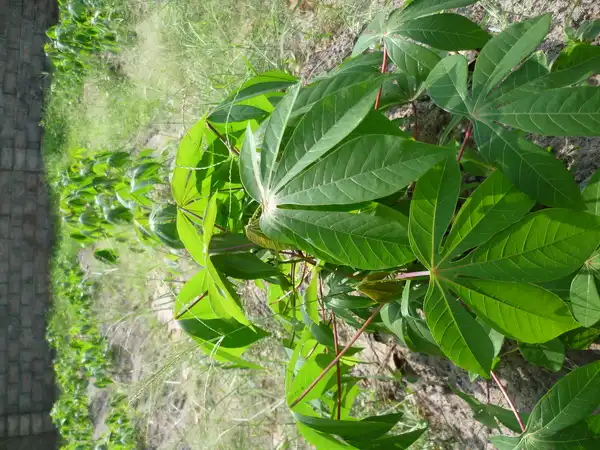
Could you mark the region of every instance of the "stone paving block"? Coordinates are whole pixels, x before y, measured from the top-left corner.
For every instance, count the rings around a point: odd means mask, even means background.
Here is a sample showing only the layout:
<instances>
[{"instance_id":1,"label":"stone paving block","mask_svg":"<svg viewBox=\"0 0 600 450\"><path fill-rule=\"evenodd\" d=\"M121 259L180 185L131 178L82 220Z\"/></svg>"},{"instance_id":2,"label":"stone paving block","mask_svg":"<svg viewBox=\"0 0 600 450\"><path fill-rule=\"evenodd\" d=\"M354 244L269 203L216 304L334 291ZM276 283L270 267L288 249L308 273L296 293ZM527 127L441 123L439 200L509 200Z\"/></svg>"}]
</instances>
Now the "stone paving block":
<instances>
[{"instance_id":1,"label":"stone paving block","mask_svg":"<svg viewBox=\"0 0 600 450\"><path fill-rule=\"evenodd\" d=\"M5 148L7 147L0 149L0 168L5 169L12 169L13 167L13 148Z\"/></svg>"},{"instance_id":2,"label":"stone paving block","mask_svg":"<svg viewBox=\"0 0 600 450\"><path fill-rule=\"evenodd\" d=\"M20 422L19 417L15 415L12 415L8 417L7 422L7 433L8 437L14 437L18 435L19 434L20 426Z\"/></svg>"},{"instance_id":3,"label":"stone paving block","mask_svg":"<svg viewBox=\"0 0 600 450\"><path fill-rule=\"evenodd\" d=\"M40 145L44 134L41 127L43 94L48 85L48 78L39 76L48 67L44 53L45 32L57 17L55 0L0 0L0 450L42 450L54 448L55 430L50 419L49 412L54 401L55 391L51 352L45 340L45 318L49 303L49 287L50 227L48 191L43 178L44 165ZM29 434L39 435L30 439Z\"/></svg>"}]
</instances>

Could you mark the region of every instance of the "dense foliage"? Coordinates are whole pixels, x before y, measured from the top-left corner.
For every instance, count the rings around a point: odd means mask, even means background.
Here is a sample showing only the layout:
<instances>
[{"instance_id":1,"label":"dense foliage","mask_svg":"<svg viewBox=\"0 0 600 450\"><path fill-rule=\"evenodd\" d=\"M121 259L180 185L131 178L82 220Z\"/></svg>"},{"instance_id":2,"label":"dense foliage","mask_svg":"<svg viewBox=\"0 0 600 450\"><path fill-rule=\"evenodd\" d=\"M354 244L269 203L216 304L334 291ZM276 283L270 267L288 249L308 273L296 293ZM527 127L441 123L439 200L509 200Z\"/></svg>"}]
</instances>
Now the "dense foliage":
<instances>
[{"instance_id":1,"label":"dense foliage","mask_svg":"<svg viewBox=\"0 0 600 450\"><path fill-rule=\"evenodd\" d=\"M134 155L127 152L106 152L94 153L81 149L73 153L73 162L65 172L59 174L55 184L60 194L60 211L65 227L70 233L70 237L83 245L93 244L106 238L127 239L130 229L134 229L139 241L147 245L164 244L174 248L184 248L177 235L174 207L167 205L160 205L156 191L166 176L166 165L163 157L153 157L153 150L146 150ZM95 252L96 257L108 263L116 262L118 255L111 249L102 249Z\"/></svg>"},{"instance_id":2,"label":"dense foliage","mask_svg":"<svg viewBox=\"0 0 600 450\"><path fill-rule=\"evenodd\" d=\"M113 9L107 7L107 0L58 0L59 8L59 23L48 30L47 35L50 40L45 46L45 52L52 61L57 70L69 73L70 78L82 75L89 68L94 56L104 56L118 52L117 34L114 28L118 22L111 17Z\"/></svg>"},{"instance_id":3,"label":"dense foliage","mask_svg":"<svg viewBox=\"0 0 600 450\"><path fill-rule=\"evenodd\" d=\"M117 394L110 399L110 414L105 420L107 430L100 439L94 439L95 427L89 412L88 392L90 383L101 390L112 383L111 373L112 361L109 347L93 316L92 303L94 287L91 282L84 280L82 273L63 262L54 270L61 275L53 285L55 302L68 305L61 308L61 316L55 316L48 332L48 340L57 353L54 365L60 395L52 410L51 415L64 442L61 447L66 450L76 450L88 448L130 450L138 448L137 433L126 398Z\"/></svg>"},{"instance_id":4,"label":"dense foliage","mask_svg":"<svg viewBox=\"0 0 600 450\"><path fill-rule=\"evenodd\" d=\"M363 331L391 331L409 350L447 357L474 377L497 378L493 370L501 363L500 350L505 342L513 342L530 363L560 370L566 347L585 348L598 338L600 299L595 282L600 234L598 174L582 192L561 160L525 137L522 131L552 136L600 136L600 88L587 84L588 77L600 71L600 48L586 43L593 28L586 22L551 63L537 48L548 32L552 18L546 15L515 23L494 36L461 15L440 11L475 3L471 0L415 0L403 9L381 13L357 40L353 56L333 71L306 84L277 70L251 77L189 131L179 146L171 181L179 237L201 270L179 292L174 315L206 353L227 366L260 368L243 356L246 350L269 333L247 319L235 280L251 280L267 292L269 308L289 333L281 342L290 355L286 380L286 400L303 436L318 448L407 449L425 429L402 429L399 413L356 419L350 415L358 387L352 374L356 340ZM490 428L502 424L519 435L494 437L494 444L501 449L597 448L600 436L594 411L600 404L597 384L600 362L574 370L553 386L528 415L481 403L460 393ZM381 112L426 97L454 116L437 144L420 142L418 125L411 136ZM336 325L341 319L358 331L343 349L339 341ZM463 128L462 144L448 144Z\"/></svg>"}]
</instances>

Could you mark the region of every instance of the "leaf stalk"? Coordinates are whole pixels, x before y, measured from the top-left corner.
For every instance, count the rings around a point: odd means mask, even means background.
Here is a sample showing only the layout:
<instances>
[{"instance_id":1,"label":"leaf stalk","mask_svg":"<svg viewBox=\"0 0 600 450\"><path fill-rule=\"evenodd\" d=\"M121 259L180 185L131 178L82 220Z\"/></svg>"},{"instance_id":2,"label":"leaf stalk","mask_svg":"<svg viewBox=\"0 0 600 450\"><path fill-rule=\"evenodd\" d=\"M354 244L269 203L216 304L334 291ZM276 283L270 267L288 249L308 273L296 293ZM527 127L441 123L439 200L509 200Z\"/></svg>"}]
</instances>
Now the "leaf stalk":
<instances>
[{"instance_id":1,"label":"leaf stalk","mask_svg":"<svg viewBox=\"0 0 600 450\"><path fill-rule=\"evenodd\" d=\"M490 374L508 403L514 415L518 422L522 432L525 432L526 428L521 418L515 405L497 376L492 370Z\"/></svg>"},{"instance_id":2,"label":"leaf stalk","mask_svg":"<svg viewBox=\"0 0 600 450\"><path fill-rule=\"evenodd\" d=\"M383 50L383 59L381 68L381 72L382 74L386 73L387 69L388 61L388 53L386 47L384 43ZM382 93L382 88L381 86L378 92L375 104L375 110L379 109Z\"/></svg>"},{"instance_id":3,"label":"leaf stalk","mask_svg":"<svg viewBox=\"0 0 600 450\"><path fill-rule=\"evenodd\" d=\"M383 307L385 304L380 304L373 312L371 315L364 323L346 346L338 353L334 359L311 383L302 393L299 397L290 404L290 408L294 407L306 397L310 392L339 361L344 354L348 351L369 325L374 319Z\"/></svg>"}]
</instances>

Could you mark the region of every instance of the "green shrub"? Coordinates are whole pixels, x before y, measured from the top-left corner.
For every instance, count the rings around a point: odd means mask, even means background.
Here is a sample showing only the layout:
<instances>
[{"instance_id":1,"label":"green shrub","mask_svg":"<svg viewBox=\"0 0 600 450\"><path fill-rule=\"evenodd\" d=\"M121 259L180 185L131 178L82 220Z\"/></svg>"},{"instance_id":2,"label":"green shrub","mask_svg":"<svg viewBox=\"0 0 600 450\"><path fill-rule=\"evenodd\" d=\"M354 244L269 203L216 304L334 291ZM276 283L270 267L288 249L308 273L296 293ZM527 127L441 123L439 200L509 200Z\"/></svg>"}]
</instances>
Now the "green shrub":
<instances>
[{"instance_id":1,"label":"green shrub","mask_svg":"<svg viewBox=\"0 0 600 450\"><path fill-rule=\"evenodd\" d=\"M55 268L55 282L53 287L55 302L60 305L60 314L56 312L48 332L47 340L56 351L54 367L60 395L52 409L51 416L63 440L61 449L70 450L77 450L86 448L130 450L138 448L138 437L127 400L121 395L114 395L110 401L109 413L105 420L107 431L100 439L94 440L95 427L89 411L88 389L90 383L100 389L105 388L113 383L111 375L112 365L110 348L100 330L92 312L91 305L94 292L94 284L85 280L82 273L63 262Z\"/></svg>"},{"instance_id":2,"label":"green shrub","mask_svg":"<svg viewBox=\"0 0 600 450\"><path fill-rule=\"evenodd\" d=\"M290 354L286 382L286 400L303 436L318 448L408 448L426 428L406 429L397 413L356 420L349 415L358 389L351 372L355 340L366 330L392 332L409 350L444 356L476 377L497 379L494 369L502 362L499 352L504 342L512 342L529 362L558 370L562 365L562 358L547 359L549 353L564 353L565 345L585 347L598 337L600 299L595 283L600 232L598 173L582 193L561 161L526 138L522 131L554 136L600 136L600 88L588 85L586 80L600 69L600 48L584 42L571 42L550 65L538 48L550 28L550 15L515 23L493 36L462 16L440 10L472 4L473 0L415 0L403 9L381 13L357 40L352 59L306 85L282 72L262 73L247 81L189 130L179 148L171 181L180 239L201 269L179 292L174 316L204 351L226 367L260 368L243 354L268 333L248 320L234 280L252 280L267 292L273 314L290 334L281 342ZM528 417L465 397L489 426L504 425L520 435L494 437L497 448L595 448L600 438L594 412L600 404L600 390L593 388L600 377L600 363L592 363L565 376L541 399ZM462 143L439 145L420 142L418 125L411 136L381 111L427 97L454 117L440 139L443 144L463 125ZM341 319L358 331L343 349L338 341L336 323ZM476 49L474 60L453 52Z\"/></svg>"}]
</instances>

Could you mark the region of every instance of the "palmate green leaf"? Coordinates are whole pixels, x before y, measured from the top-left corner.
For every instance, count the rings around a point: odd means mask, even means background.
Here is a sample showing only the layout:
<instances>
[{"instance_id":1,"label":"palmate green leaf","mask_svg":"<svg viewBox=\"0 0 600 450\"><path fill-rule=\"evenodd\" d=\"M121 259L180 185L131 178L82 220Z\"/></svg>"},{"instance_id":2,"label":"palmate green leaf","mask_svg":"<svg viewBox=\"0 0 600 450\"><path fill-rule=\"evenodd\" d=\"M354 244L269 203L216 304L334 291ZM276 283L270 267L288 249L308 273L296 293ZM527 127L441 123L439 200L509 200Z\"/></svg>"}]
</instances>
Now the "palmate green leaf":
<instances>
[{"instance_id":1,"label":"palmate green leaf","mask_svg":"<svg viewBox=\"0 0 600 450\"><path fill-rule=\"evenodd\" d=\"M374 303L371 299L361 296L357 296L345 294L337 294L333 295L324 297L325 303L332 308L355 309L360 309L372 307Z\"/></svg>"},{"instance_id":2,"label":"palmate green leaf","mask_svg":"<svg viewBox=\"0 0 600 450\"><path fill-rule=\"evenodd\" d=\"M547 68L545 63L539 58L539 63L534 62L533 57L524 63L518 70L511 74L498 90L498 94L492 93L493 103L488 98L488 103L499 104L506 104L518 100L527 95L536 95L541 92L548 91L572 85L585 80L600 70L600 47L583 44L579 44L565 48L553 63L551 73Z\"/></svg>"},{"instance_id":3,"label":"palmate green leaf","mask_svg":"<svg viewBox=\"0 0 600 450\"><path fill-rule=\"evenodd\" d=\"M420 89L421 87L414 78L404 73L397 71L391 74L390 78L385 81L382 87L382 93L380 97L380 101L378 111L384 111L388 108L409 102L417 96L420 95Z\"/></svg>"},{"instance_id":4,"label":"palmate green leaf","mask_svg":"<svg viewBox=\"0 0 600 450\"><path fill-rule=\"evenodd\" d=\"M477 59L473 75L473 97L476 105L482 104L487 94L507 76L512 70L517 65L535 50L547 34L551 23L551 14L546 14L534 18L513 24L489 40L480 53Z\"/></svg>"},{"instance_id":5,"label":"palmate green leaf","mask_svg":"<svg viewBox=\"0 0 600 450\"><path fill-rule=\"evenodd\" d=\"M111 249L96 249L93 254L94 258L106 264L113 265L117 264L119 257L115 250Z\"/></svg>"},{"instance_id":6,"label":"palmate green leaf","mask_svg":"<svg viewBox=\"0 0 600 450\"><path fill-rule=\"evenodd\" d=\"M394 32L406 37L438 49L455 51L460 50L475 49L483 47L490 37L487 32L467 18L458 14L446 13L442 13L418 18L402 23L394 29Z\"/></svg>"},{"instance_id":7,"label":"palmate green leaf","mask_svg":"<svg viewBox=\"0 0 600 450\"><path fill-rule=\"evenodd\" d=\"M393 333L397 336L403 341L402 332L402 324L403 316L399 302L395 301L386 304L380 311L380 316L384 325L389 331Z\"/></svg>"},{"instance_id":8,"label":"palmate green leaf","mask_svg":"<svg viewBox=\"0 0 600 450\"><path fill-rule=\"evenodd\" d=\"M528 59L522 63L520 67L509 74L505 80L495 89L490 92L488 97L485 103L497 103L501 101L507 102L510 99L519 98L517 94L522 86L529 86L532 81L549 74L550 71L545 53L541 51L535 51Z\"/></svg>"},{"instance_id":9,"label":"palmate green leaf","mask_svg":"<svg viewBox=\"0 0 600 450\"><path fill-rule=\"evenodd\" d=\"M443 158L454 153L453 148L435 146L395 136L373 134L359 137L346 143L328 154L286 185L276 195L275 203L279 204L316 205L350 204L379 199L397 192L415 180Z\"/></svg>"},{"instance_id":10,"label":"palmate green leaf","mask_svg":"<svg viewBox=\"0 0 600 450\"><path fill-rule=\"evenodd\" d=\"M171 183L171 188L175 202L179 205L184 205L195 199L198 194L196 188L197 168L199 161L203 160L205 153L205 149L218 137L208 129L206 123L206 118L201 118L186 134L181 141L178 148Z\"/></svg>"},{"instance_id":11,"label":"palmate green leaf","mask_svg":"<svg viewBox=\"0 0 600 450\"><path fill-rule=\"evenodd\" d=\"M396 66L398 71L406 74L415 79L418 84L424 82L429 74L440 60L440 58L437 53L423 46L413 43L401 38L391 35L384 38L384 42L388 51L391 60Z\"/></svg>"},{"instance_id":12,"label":"palmate green leaf","mask_svg":"<svg viewBox=\"0 0 600 450\"><path fill-rule=\"evenodd\" d=\"M416 314L411 315L411 302L416 300L415 292L411 287L411 281L407 279L402 295L401 301L391 302L382 309L380 315L386 326L412 351L439 356L443 356L442 352L436 343L425 321L419 317L415 317Z\"/></svg>"},{"instance_id":13,"label":"palmate green leaf","mask_svg":"<svg viewBox=\"0 0 600 450\"><path fill-rule=\"evenodd\" d=\"M401 336L408 349L413 352L418 352L438 356L443 356L443 354L439 347L436 343L425 321L419 318L409 317L402 318L401 329Z\"/></svg>"},{"instance_id":14,"label":"palmate green leaf","mask_svg":"<svg viewBox=\"0 0 600 450\"><path fill-rule=\"evenodd\" d=\"M571 315L567 306L559 297L547 290L533 284L523 283L500 282L488 280L481 280L462 277L453 282L448 280L450 288L480 317L491 326L505 335L526 343L539 343L546 342L578 326Z\"/></svg>"},{"instance_id":15,"label":"palmate green leaf","mask_svg":"<svg viewBox=\"0 0 600 450\"><path fill-rule=\"evenodd\" d=\"M295 349L287 369L286 380L286 400L288 404L295 400L315 379L322 371L333 359L332 353L330 349L314 341L309 331L306 329L302 340L300 340ZM294 411L302 412L306 412L307 408L307 402L320 398L327 389L330 381L335 378L335 370L330 370L315 386L304 398L301 403L294 407Z\"/></svg>"},{"instance_id":16,"label":"palmate green leaf","mask_svg":"<svg viewBox=\"0 0 600 450\"><path fill-rule=\"evenodd\" d=\"M515 450L517 445L519 445L520 439L517 435L517 437L501 435L497 435L495 436L490 436L489 438L490 442L494 445L497 450Z\"/></svg>"},{"instance_id":17,"label":"palmate green leaf","mask_svg":"<svg viewBox=\"0 0 600 450\"><path fill-rule=\"evenodd\" d=\"M420 438L427 429L427 427L423 427L411 431L399 434L388 435L372 440L366 440L358 442L351 441L359 450L403 450L407 449Z\"/></svg>"},{"instance_id":18,"label":"palmate green leaf","mask_svg":"<svg viewBox=\"0 0 600 450\"><path fill-rule=\"evenodd\" d=\"M218 208L217 207L217 194L214 194L209 200L205 210L202 224L203 238L203 243L204 247L203 252L206 256L208 253L208 249L213 235L215 230L215 224L217 217Z\"/></svg>"},{"instance_id":19,"label":"palmate green leaf","mask_svg":"<svg viewBox=\"0 0 600 450\"><path fill-rule=\"evenodd\" d=\"M202 268L192 278L187 281L179 292L176 298L173 313L173 317L179 317L183 319L193 318L212 319L218 319L206 301L199 300L200 298L204 299L207 294L209 279L208 272Z\"/></svg>"},{"instance_id":20,"label":"palmate green leaf","mask_svg":"<svg viewBox=\"0 0 600 450\"><path fill-rule=\"evenodd\" d=\"M247 349L246 347L236 348L227 348L221 347L218 343L214 343L206 341L202 341L199 339L193 339L198 343L198 347L206 354L216 361L226 363L228 368L243 368L245 369L260 370L264 368L259 365L248 361L242 358L242 356Z\"/></svg>"},{"instance_id":21,"label":"palmate green leaf","mask_svg":"<svg viewBox=\"0 0 600 450\"><path fill-rule=\"evenodd\" d=\"M530 141L521 137L514 131L507 130L500 126L493 124L487 124L477 121L474 125L475 138L481 155L489 162L494 165L519 189L541 203L551 206L575 208L582 206L581 195L573 176L559 160Z\"/></svg>"},{"instance_id":22,"label":"palmate green leaf","mask_svg":"<svg viewBox=\"0 0 600 450\"><path fill-rule=\"evenodd\" d=\"M204 249L204 245L202 236L188 215L178 208L177 215L177 232L179 237L187 250L196 262L202 266L205 264L206 256Z\"/></svg>"},{"instance_id":23,"label":"palmate green leaf","mask_svg":"<svg viewBox=\"0 0 600 450\"><path fill-rule=\"evenodd\" d=\"M470 5L476 2L476 0L413 0L407 7L392 14L390 18L390 22L395 23L401 23L413 19L429 15L443 10L457 8Z\"/></svg>"},{"instance_id":24,"label":"palmate green leaf","mask_svg":"<svg viewBox=\"0 0 600 450\"><path fill-rule=\"evenodd\" d=\"M247 105L232 105L224 109L219 109L210 114L207 119L211 122L219 123L242 122L253 119L261 119L267 116L268 112L255 106Z\"/></svg>"},{"instance_id":25,"label":"palmate green leaf","mask_svg":"<svg viewBox=\"0 0 600 450\"><path fill-rule=\"evenodd\" d=\"M478 374L487 378L491 369L494 352L492 343L486 332L468 312L464 310L457 300L451 297L447 291L435 278L431 280L424 304L424 310L426 317L426 321L433 337L445 355L461 368Z\"/></svg>"},{"instance_id":26,"label":"palmate green leaf","mask_svg":"<svg viewBox=\"0 0 600 450\"><path fill-rule=\"evenodd\" d=\"M588 212L595 215L600 216L600 170L597 170L590 179L587 185L582 192L583 201Z\"/></svg>"},{"instance_id":27,"label":"palmate green leaf","mask_svg":"<svg viewBox=\"0 0 600 450\"><path fill-rule=\"evenodd\" d=\"M355 450L358 448L341 441L329 434L320 432L313 429L299 422L295 423L299 431L306 441L314 445L317 450Z\"/></svg>"},{"instance_id":28,"label":"palmate green leaf","mask_svg":"<svg viewBox=\"0 0 600 450\"><path fill-rule=\"evenodd\" d=\"M211 255L228 253L247 252L257 247L257 245L251 241L242 233L221 233L212 237L209 247L209 252Z\"/></svg>"},{"instance_id":29,"label":"palmate green leaf","mask_svg":"<svg viewBox=\"0 0 600 450\"><path fill-rule=\"evenodd\" d=\"M246 191L252 198L258 202L262 202L265 197L263 184L260 167L261 163L261 156L257 148L258 144L249 123L248 124L239 160L240 177L242 184Z\"/></svg>"},{"instance_id":30,"label":"palmate green leaf","mask_svg":"<svg viewBox=\"0 0 600 450\"><path fill-rule=\"evenodd\" d=\"M271 184L274 188L269 190L276 192L302 171L318 159L323 156L337 144L357 126L372 108L378 91L384 79L380 78L374 81L369 81L340 90L322 99L313 106L309 112L305 114L296 127L283 152Z\"/></svg>"},{"instance_id":31,"label":"palmate green leaf","mask_svg":"<svg viewBox=\"0 0 600 450\"><path fill-rule=\"evenodd\" d=\"M312 274L312 279L304 295L303 302L300 309L301 311L302 320L311 334L318 343L327 347L334 348L334 339L332 330L326 323L320 323L318 296L318 290L319 276L316 267Z\"/></svg>"},{"instance_id":32,"label":"palmate green leaf","mask_svg":"<svg viewBox=\"0 0 600 450\"><path fill-rule=\"evenodd\" d=\"M587 42L592 42L600 33L600 19L593 20L588 20L581 22L580 26L576 31L571 28L568 28L565 30L567 35L570 39Z\"/></svg>"},{"instance_id":33,"label":"palmate green leaf","mask_svg":"<svg viewBox=\"0 0 600 450\"><path fill-rule=\"evenodd\" d=\"M218 317L224 319L232 318L243 325L251 325L246 317L239 297L234 286L219 272L213 264L211 258L207 258L205 265L210 277L208 285L208 301L211 307Z\"/></svg>"},{"instance_id":34,"label":"palmate green leaf","mask_svg":"<svg viewBox=\"0 0 600 450\"><path fill-rule=\"evenodd\" d=\"M372 46L378 44L383 36L388 15L387 11L381 11L367 26L358 38L352 52L352 57L359 55Z\"/></svg>"},{"instance_id":35,"label":"palmate green leaf","mask_svg":"<svg viewBox=\"0 0 600 450\"><path fill-rule=\"evenodd\" d=\"M529 362L534 365L543 367L553 372L559 371L563 367L565 356L565 351L563 343L558 339L554 339L544 343L533 344L521 343L519 345L519 349L524 358Z\"/></svg>"},{"instance_id":36,"label":"palmate green leaf","mask_svg":"<svg viewBox=\"0 0 600 450\"><path fill-rule=\"evenodd\" d=\"M175 205L169 204L153 211L149 217L148 224L150 229L162 243L170 247L180 249L185 247L179 236L177 229L177 208Z\"/></svg>"},{"instance_id":37,"label":"palmate green leaf","mask_svg":"<svg viewBox=\"0 0 600 450\"><path fill-rule=\"evenodd\" d=\"M411 252L406 231L401 224L378 217L365 214L354 214L341 212L311 211L277 209L273 211L266 211L261 217L261 229L272 239L291 244L300 249L332 263L370 270L380 270L403 265L415 259Z\"/></svg>"},{"instance_id":38,"label":"palmate green leaf","mask_svg":"<svg viewBox=\"0 0 600 450\"><path fill-rule=\"evenodd\" d=\"M467 80L468 68L468 64L466 58L461 55L451 55L441 60L428 75L426 82L427 90L433 102L445 110L454 114L465 115L469 115L470 100L468 96Z\"/></svg>"},{"instance_id":39,"label":"palmate green leaf","mask_svg":"<svg viewBox=\"0 0 600 450\"><path fill-rule=\"evenodd\" d=\"M600 296L595 275L591 269L585 264L573 280L571 285L570 294L571 306L575 317L580 324L586 327L591 327L600 321Z\"/></svg>"},{"instance_id":40,"label":"palmate green leaf","mask_svg":"<svg viewBox=\"0 0 600 450\"><path fill-rule=\"evenodd\" d=\"M354 72L356 74L372 71L373 72L380 72L380 68L382 64L383 52L379 51L374 51L372 52L364 53L357 56L351 57L343 61L341 65L340 65L331 72L330 75L335 76L348 72Z\"/></svg>"},{"instance_id":41,"label":"palmate green leaf","mask_svg":"<svg viewBox=\"0 0 600 450\"><path fill-rule=\"evenodd\" d=\"M597 429L597 416L593 416L588 419L566 428L553 435L545 436L547 435L540 436L535 434L526 436L514 450L597 450L600 445L600 434Z\"/></svg>"},{"instance_id":42,"label":"palmate green leaf","mask_svg":"<svg viewBox=\"0 0 600 450\"><path fill-rule=\"evenodd\" d=\"M497 420L513 432L520 433L521 431L520 427L512 411L489 403L485 404L473 397L450 386L454 393L456 394L467 403L473 412L473 418L479 421L492 429L498 428L496 420ZM520 417L525 421L529 417L528 413L519 412Z\"/></svg>"},{"instance_id":43,"label":"palmate green leaf","mask_svg":"<svg viewBox=\"0 0 600 450\"><path fill-rule=\"evenodd\" d=\"M213 255L210 257L213 264L220 273L233 278L247 280L261 279L278 276L279 272L275 267L264 262L253 253L237 253L233 254L225 254Z\"/></svg>"},{"instance_id":44,"label":"palmate green leaf","mask_svg":"<svg viewBox=\"0 0 600 450\"><path fill-rule=\"evenodd\" d=\"M403 137L407 139L412 138L409 134L400 129L397 124L390 120L383 114L379 111L371 110L354 130L346 136L340 145L343 145L351 140L367 135L386 135Z\"/></svg>"},{"instance_id":45,"label":"palmate green leaf","mask_svg":"<svg viewBox=\"0 0 600 450\"><path fill-rule=\"evenodd\" d=\"M456 263L451 267L442 271L444 277L453 277L457 274L500 281L519 282L541 282L555 280L572 273L582 265L600 243L600 218L581 211L555 208L538 211L530 214L517 223L502 231L476 249L473 253Z\"/></svg>"},{"instance_id":46,"label":"palmate green leaf","mask_svg":"<svg viewBox=\"0 0 600 450\"><path fill-rule=\"evenodd\" d=\"M600 89L592 86L578 86L551 90L543 92L537 92L522 96L517 100L495 109L485 107L478 116L487 121L495 121L534 133L552 136L600 136Z\"/></svg>"},{"instance_id":47,"label":"palmate green leaf","mask_svg":"<svg viewBox=\"0 0 600 450\"><path fill-rule=\"evenodd\" d=\"M348 72L343 72L327 78L321 79L301 89L298 94L293 106L292 117L298 116L307 112L318 102L323 98L333 94L341 90L347 90L349 87L362 84L366 82L377 80L381 78L381 73L377 70L372 71L368 65L366 69L362 69L363 65L352 70L348 69ZM377 52L379 55L379 64L381 64L382 53ZM361 58L365 56L373 55L370 53L353 59Z\"/></svg>"},{"instance_id":48,"label":"palmate green leaf","mask_svg":"<svg viewBox=\"0 0 600 450\"><path fill-rule=\"evenodd\" d=\"M600 360L574 370L558 381L540 400L535 406L527 423L526 432L522 440L527 440L532 437L551 436L566 428L576 424L589 416L600 404L600 390L598 386L600 382Z\"/></svg>"},{"instance_id":49,"label":"palmate green leaf","mask_svg":"<svg viewBox=\"0 0 600 450\"><path fill-rule=\"evenodd\" d=\"M450 259L485 242L498 232L521 219L533 206L535 202L519 190L499 171L495 171L469 196L457 215L449 235L445 241L442 253L445 259Z\"/></svg>"},{"instance_id":50,"label":"palmate green leaf","mask_svg":"<svg viewBox=\"0 0 600 450\"><path fill-rule=\"evenodd\" d=\"M217 106L217 110L226 110L234 104L260 95L285 89L291 86L297 82L296 78L282 71L271 71L263 73L251 78L243 83L240 88L230 95Z\"/></svg>"},{"instance_id":51,"label":"palmate green leaf","mask_svg":"<svg viewBox=\"0 0 600 450\"><path fill-rule=\"evenodd\" d=\"M410 207L409 236L411 248L421 262L428 267L435 267L440 259L439 252L442 239L453 216L460 189L461 179L460 168L455 158L449 157L439 163L420 178L416 185Z\"/></svg>"},{"instance_id":52,"label":"palmate green leaf","mask_svg":"<svg viewBox=\"0 0 600 450\"><path fill-rule=\"evenodd\" d=\"M288 94L281 100L269 118L265 127L264 136L260 158L260 167L262 182L264 188L270 186L271 178L274 169L279 155L285 131L299 95L301 85L299 84L289 90Z\"/></svg>"},{"instance_id":53,"label":"palmate green leaf","mask_svg":"<svg viewBox=\"0 0 600 450\"><path fill-rule=\"evenodd\" d=\"M578 350L586 350L593 343L597 341L600 336L600 327L596 326L590 328L580 327L564 334L560 338L567 348Z\"/></svg>"},{"instance_id":54,"label":"palmate green leaf","mask_svg":"<svg viewBox=\"0 0 600 450\"><path fill-rule=\"evenodd\" d=\"M337 420L305 415L298 412L292 411L295 420L310 428L323 433L332 434L360 443L364 440L370 440L375 439L383 435L392 429L395 424L402 418L403 414L390 414L379 416L368 417L361 420Z\"/></svg>"},{"instance_id":55,"label":"palmate green leaf","mask_svg":"<svg viewBox=\"0 0 600 450\"><path fill-rule=\"evenodd\" d=\"M202 341L207 341L225 348L245 348L270 334L265 331L255 326L244 325L234 320L189 318L190 319L180 319L178 322L180 327L190 335Z\"/></svg>"}]
</instances>

